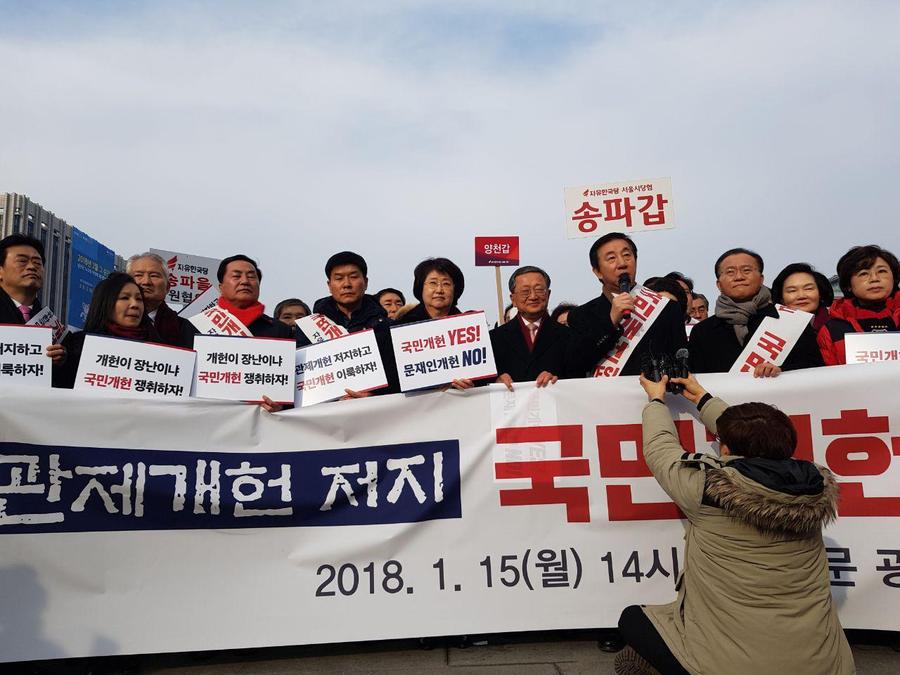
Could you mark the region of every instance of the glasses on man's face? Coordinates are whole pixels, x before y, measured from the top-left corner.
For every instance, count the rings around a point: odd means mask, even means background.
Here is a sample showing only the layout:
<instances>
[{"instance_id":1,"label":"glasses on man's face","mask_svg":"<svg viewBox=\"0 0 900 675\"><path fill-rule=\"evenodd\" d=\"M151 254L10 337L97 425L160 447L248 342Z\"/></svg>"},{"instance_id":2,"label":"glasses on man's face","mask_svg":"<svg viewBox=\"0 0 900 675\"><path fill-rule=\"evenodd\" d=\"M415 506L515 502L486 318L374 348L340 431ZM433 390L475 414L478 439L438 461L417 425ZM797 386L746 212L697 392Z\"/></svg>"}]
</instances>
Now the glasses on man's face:
<instances>
[{"instance_id":1,"label":"glasses on man's face","mask_svg":"<svg viewBox=\"0 0 900 675\"><path fill-rule=\"evenodd\" d=\"M748 265L747 266L735 267L729 267L722 270L720 276L728 278L735 278L739 274L742 276L749 276L758 271L758 267Z\"/></svg>"},{"instance_id":2,"label":"glasses on man's face","mask_svg":"<svg viewBox=\"0 0 900 675\"><path fill-rule=\"evenodd\" d=\"M532 288L523 288L517 291L516 294L519 297L525 299L534 294L537 298L542 298L546 297L548 293L548 289L543 287L536 287Z\"/></svg>"}]
</instances>

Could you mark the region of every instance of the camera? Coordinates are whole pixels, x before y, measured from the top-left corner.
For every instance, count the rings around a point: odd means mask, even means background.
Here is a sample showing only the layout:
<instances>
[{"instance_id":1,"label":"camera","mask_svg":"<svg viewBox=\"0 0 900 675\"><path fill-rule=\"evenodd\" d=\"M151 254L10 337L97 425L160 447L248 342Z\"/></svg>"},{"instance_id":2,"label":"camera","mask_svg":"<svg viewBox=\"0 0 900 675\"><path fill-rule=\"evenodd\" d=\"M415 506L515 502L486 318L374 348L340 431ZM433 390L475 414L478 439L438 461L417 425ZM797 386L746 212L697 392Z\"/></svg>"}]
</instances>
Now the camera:
<instances>
[{"instance_id":1,"label":"camera","mask_svg":"<svg viewBox=\"0 0 900 675\"><path fill-rule=\"evenodd\" d=\"M649 352L644 353L641 359L642 372L647 379L657 383L665 376L669 376L669 381L666 386L667 391L679 395L684 389L683 385L671 382L672 378L686 378L689 374L689 353L686 348L682 348L673 354L664 354L657 356Z\"/></svg>"}]
</instances>

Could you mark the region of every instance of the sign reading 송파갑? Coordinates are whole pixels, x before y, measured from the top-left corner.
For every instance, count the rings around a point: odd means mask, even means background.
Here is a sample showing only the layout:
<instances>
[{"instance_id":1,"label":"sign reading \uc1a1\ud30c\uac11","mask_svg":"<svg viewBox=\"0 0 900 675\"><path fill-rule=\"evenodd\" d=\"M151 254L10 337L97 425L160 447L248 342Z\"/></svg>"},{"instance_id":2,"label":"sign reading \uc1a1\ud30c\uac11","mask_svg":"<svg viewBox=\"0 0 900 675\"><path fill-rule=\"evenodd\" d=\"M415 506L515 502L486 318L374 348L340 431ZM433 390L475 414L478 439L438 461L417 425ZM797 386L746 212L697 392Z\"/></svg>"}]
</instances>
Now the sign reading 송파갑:
<instances>
[{"instance_id":1,"label":"sign reading \uc1a1\ud30c\uac11","mask_svg":"<svg viewBox=\"0 0 900 675\"><path fill-rule=\"evenodd\" d=\"M845 342L846 364L875 363L891 362L900 360L900 332L874 333L869 332L865 333L849 333L845 335Z\"/></svg>"},{"instance_id":2,"label":"sign reading \uc1a1\ud30c\uac11","mask_svg":"<svg viewBox=\"0 0 900 675\"><path fill-rule=\"evenodd\" d=\"M197 335L194 341L197 360L194 388L196 397L254 402L261 402L265 396L278 403L291 404L294 400L295 341L291 339L263 338L236 338L225 336Z\"/></svg>"},{"instance_id":3,"label":"sign reading \uc1a1\ud30c\uac11","mask_svg":"<svg viewBox=\"0 0 900 675\"><path fill-rule=\"evenodd\" d=\"M190 396L196 355L193 351L169 346L95 335L86 335L74 387L77 390L101 391L110 395L134 398L186 398Z\"/></svg>"},{"instance_id":4,"label":"sign reading \uc1a1\ud30c\uac11","mask_svg":"<svg viewBox=\"0 0 900 675\"><path fill-rule=\"evenodd\" d=\"M220 260L211 258L151 248L150 252L160 256L166 261L168 277L168 284L167 301L173 303L184 305L188 305L210 288L216 285L215 277Z\"/></svg>"},{"instance_id":5,"label":"sign reading \uc1a1\ud30c\uac11","mask_svg":"<svg viewBox=\"0 0 900 675\"><path fill-rule=\"evenodd\" d=\"M518 266L520 261L519 256L519 236L498 236L496 237L475 237L475 266Z\"/></svg>"},{"instance_id":6,"label":"sign reading \uc1a1\ud30c\uac11","mask_svg":"<svg viewBox=\"0 0 900 675\"><path fill-rule=\"evenodd\" d=\"M314 344L323 342L348 335L348 331L343 327L333 322L324 315L316 313L296 319L295 322L301 332Z\"/></svg>"},{"instance_id":7,"label":"sign reading \uc1a1\ud30c\uac11","mask_svg":"<svg viewBox=\"0 0 900 675\"><path fill-rule=\"evenodd\" d=\"M728 372L732 374L752 373L757 366L769 361L780 368L814 316L801 310L792 310L780 305L776 307L780 317L765 317L747 343L743 351Z\"/></svg>"},{"instance_id":8,"label":"sign reading \uc1a1\ud30c\uac11","mask_svg":"<svg viewBox=\"0 0 900 675\"><path fill-rule=\"evenodd\" d=\"M374 331L367 330L304 347L296 351L295 373L296 377L295 394L295 405L303 407L337 399L345 395L347 389L359 392L371 391L387 386L386 374L379 353Z\"/></svg>"},{"instance_id":9,"label":"sign reading \uc1a1\ud30c\uac11","mask_svg":"<svg viewBox=\"0 0 900 675\"><path fill-rule=\"evenodd\" d=\"M46 350L52 340L52 329L42 326L0 325L0 382L4 386L9 385L43 387L51 387L51 361L46 355Z\"/></svg>"},{"instance_id":10,"label":"sign reading \uc1a1\ud30c\uac11","mask_svg":"<svg viewBox=\"0 0 900 675\"><path fill-rule=\"evenodd\" d=\"M672 202L671 178L657 178L616 183L594 184L565 189L565 223L567 238L597 237L610 232L633 232L675 228Z\"/></svg>"},{"instance_id":11,"label":"sign reading \uc1a1\ud30c\uac11","mask_svg":"<svg viewBox=\"0 0 900 675\"><path fill-rule=\"evenodd\" d=\"M407 391L446 384L456 379L482 379L496 376L496 367L483 310L444 318L391 327L391 335L401 390Z\"/></svg>"}]
</instances>

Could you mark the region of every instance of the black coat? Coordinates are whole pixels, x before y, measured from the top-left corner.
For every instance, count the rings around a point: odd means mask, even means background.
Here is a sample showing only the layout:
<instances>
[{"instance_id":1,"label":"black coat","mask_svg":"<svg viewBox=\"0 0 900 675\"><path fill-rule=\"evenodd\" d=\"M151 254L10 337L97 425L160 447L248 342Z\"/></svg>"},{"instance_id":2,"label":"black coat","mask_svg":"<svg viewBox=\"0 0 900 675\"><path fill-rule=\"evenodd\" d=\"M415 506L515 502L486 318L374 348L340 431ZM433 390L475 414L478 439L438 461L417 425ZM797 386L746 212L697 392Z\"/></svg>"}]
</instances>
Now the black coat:
<instances>
[{"instance_id":1,"label":"black coat","mask_svg":"<svg viewBox=\"0 0 900 675\"><path fill-rule=\"evenodd\" d=\"M308 340L300 341L301 332L267 315L263 314L250 324L247 328L254 337L266 337L296 340L298 345L309 344ZM186 320L179 330L184 330L184 337L177 338L189 341L188 348L193 348L193 338L200 333L194 324ZM173 346L186 346L177 344ZM172 344L167 342L163 344Z\"/></svg>"},{"instance_id":2,"label":"black coat","mask_svg":"<svg viewBox=\"0 0 900 675\"><path fill-rule=\"evenodd\" d=\"M529 351L520 321L517 317L489 331L498 375L507 374L516 382L535 381L541 372L547 371L562 379L584 377L599 358L591 343L581 339L567 327L545 315L538 332L533 350Z\"/></svg>"},{"instance_id":3,"label":"black coat","mask_svg":"<svg viewBox=\"0 0 900 675\"><path fill-rule=\"evenodd\" d=\"M153 325L159 335L161 344L189 349L193 347L193 338L198 332L194 325L174 312L166 303L162 302L157 309Z\"/></svg>"},{"instance_id":4,"label":"black coat","mask_svg":"<svg viewBox=\"0 0 900 675\"><path fill-rule=\"evenodd\" d=\"M697 373L729 372L746 345L739 342L733 326L721 317L713 315L693 327L689 343L691 371ZM804 331L782 366L784 371L823 366L824 362L816 341L816 335L810 325ZM757 311L748 321L748 340L752 337L765 317L779 318L778 312L773 304L768 304Z\"/></svg>"},{"instance_id":5,"label":"black coat","mask_svg":"<svg viewBox=\"0 0 900 675\"><path fill-rule=\"evenodd\" d=\"M423 303L420 303L413 308L394 321L394 325L404 325L418 322L431 320L432 318L428 313ZM463 313L457 306L454 305L450 308L447 316L454 316Z\"/></svg>"},{"instance_id":6,"label":"black coat","mask_svg":"<svg viewBox=\"0 0 900 675\"><path fill-rule=\"evenodd\" d=\"M683 312L679 304L670 301L664 308L647 333L637 346L619 374L624 375L640 375L642 359L648 352L657 357L665 355L671 357L680 349L687 346ZM621 327L613 325L610 315L611 301L602 295L585 304L571 309L568 315L568 326L583 339L591 344L599 355L598 361L611 351L622 333Z\"/></svg>"},{"instance_id":7,"label":"black coat","mask_svg":"<svg viewBox=\"0 0 900 675\"><path fill-rule=\"evenodd\" d=\"M88 334L84 331L77 331L67 335L63 342L67 352L66 360L59 368L53 368L52 387L73 389L77 375L85 339ZM145 317L147 333L146 342L161 343L161 339L149 319ZM102 332L92 333L103 336L110 336Z\"/></svg>"},{"instance_id":8,"label":"black coat","mask_svg":"<svg viewBox=\"0 0 900 675\"><path fill-rule=\"evenodd\" d=\"M4 324L25 325L24 317L18 308L18 304L0 287L0 324ZM31 314L32 316L41 310L41 304L39 299L36 299L34 303L31 307Z\"/></svg>"}]
</instances>

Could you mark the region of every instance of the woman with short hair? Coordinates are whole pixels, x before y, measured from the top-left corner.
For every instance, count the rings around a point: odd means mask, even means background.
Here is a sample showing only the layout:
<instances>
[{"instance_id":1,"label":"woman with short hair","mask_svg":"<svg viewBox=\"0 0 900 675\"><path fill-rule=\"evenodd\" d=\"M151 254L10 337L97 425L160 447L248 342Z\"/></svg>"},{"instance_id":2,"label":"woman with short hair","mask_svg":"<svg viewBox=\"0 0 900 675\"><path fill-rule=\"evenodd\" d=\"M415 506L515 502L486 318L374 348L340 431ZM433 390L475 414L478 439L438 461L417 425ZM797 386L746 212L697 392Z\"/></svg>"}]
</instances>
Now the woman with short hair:
<instances>
[{"instance_id":1,"label":"woman with short hair","mask_svg":"<svg viewBox=\"0 0 900 675\"><path fill-rule=\"evenodd\" d=\"M146 314L142 290L131 276L122 272L113 272L95 287L83 330L72 333L63 341L67 351L67 361L54 374L53 387L73 388L77 373L85 337L89 334L120 338L144 342L160 342L160 337Z\"/></svg>"},{"instance_id":2,"label":"woman with short hair","mask_svg":"<svg viewBox=\"0 0 900 675\"><path fill-rule=\"evenodd\" d=\"M414 271L413 294L421 303L401 317L396 323L404 324L462 314L456 304L464 292L465 283L463 274L459 267L447 258L429 258L419 263Z\"/></svg>"},{"instance_id":3,"label":"woman with short hair","mask_svg":"<svg viewBox=\"0 0 900 675\"><path fill-rule=\"evenodd\" d=\"M818 332L818 344L826 365L837 365L846 363L845 336L849 333L878 332L895 332L900 330L900 292L897 287L900 282L900 264L894 254L876 245L853 247L836 263L840 286L844 296L833 304L830 311L831 317Z\"/></svg>"},{"instance_id":4,"label":"woman with short hair","mask_svg":"<svg viewBox=\"0 0 900 675\"><path fill-rule=\"evenodd\" d=\"M829 309L834 300L834 292L828 279L809 264L800 262L789 264L776 276L771 289L773 302L795 310L805 311L813 314L812 329L817 332L830 318Z\"/></svg>"}]
</instances>

